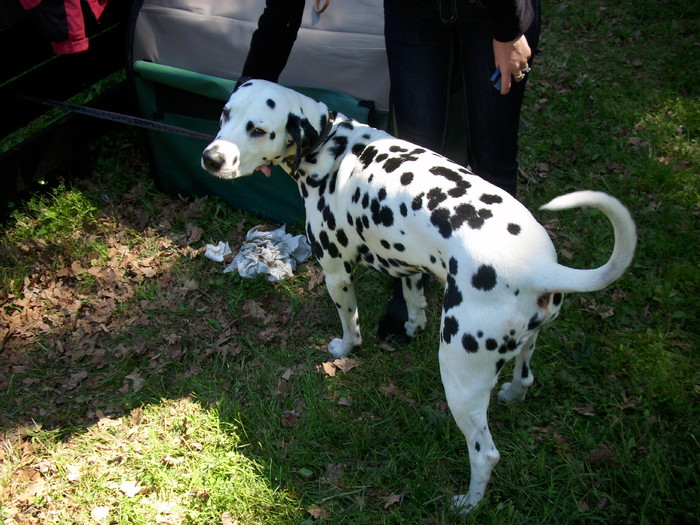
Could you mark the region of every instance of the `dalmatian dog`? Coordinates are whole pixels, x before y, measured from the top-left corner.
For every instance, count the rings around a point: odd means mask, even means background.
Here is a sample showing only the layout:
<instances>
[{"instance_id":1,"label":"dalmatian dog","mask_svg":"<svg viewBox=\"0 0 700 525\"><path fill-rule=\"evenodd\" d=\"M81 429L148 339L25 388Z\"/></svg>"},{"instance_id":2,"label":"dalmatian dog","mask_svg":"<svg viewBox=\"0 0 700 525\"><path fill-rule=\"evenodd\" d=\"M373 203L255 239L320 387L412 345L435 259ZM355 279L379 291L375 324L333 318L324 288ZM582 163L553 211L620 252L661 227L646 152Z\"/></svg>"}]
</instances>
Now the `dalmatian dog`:
<instances>
[{"instance_id":1,"label":"dalmatian dog","mask_svg":"<svg viewBox=\"0 0 700 525\"><path fill-rule=\"evenodd\" d=\"M539 330L558 316L564 293L600 290L619 278L632 260L636 244L635 224L626 208L616 199L601 192L581 191L557 197L542 208L550 211L589 206L603 212L613 225L615 240L610 260L597 269L573 269L559 264L549 235L528 210L512 196L442 156L329 110L326 105L274 83L253 79L238 86L224 107L217 136L203 151L201 166L215 176L231 180L260 170L269 176L271 165L279 165L296 180L306 211L306 234L323 269L328 290L340 316L343 336L330 341L328 351L337 357L346 355L362 342L353 279L353 267L362 263L393 277L401 277L408 313L405 329L410 336L427 324L421 274L429 272L445 284L439 347L440 371L450 411L467 441L471 472L468 493L453 497L453 507L465 513L482 499L492 470L500 456L489 430L487 416L490 394L505 363L515 358L512 380L501 386L498 396L503 402L522 402L534 380L530 364Z\"/></svg>"}]
</instances>

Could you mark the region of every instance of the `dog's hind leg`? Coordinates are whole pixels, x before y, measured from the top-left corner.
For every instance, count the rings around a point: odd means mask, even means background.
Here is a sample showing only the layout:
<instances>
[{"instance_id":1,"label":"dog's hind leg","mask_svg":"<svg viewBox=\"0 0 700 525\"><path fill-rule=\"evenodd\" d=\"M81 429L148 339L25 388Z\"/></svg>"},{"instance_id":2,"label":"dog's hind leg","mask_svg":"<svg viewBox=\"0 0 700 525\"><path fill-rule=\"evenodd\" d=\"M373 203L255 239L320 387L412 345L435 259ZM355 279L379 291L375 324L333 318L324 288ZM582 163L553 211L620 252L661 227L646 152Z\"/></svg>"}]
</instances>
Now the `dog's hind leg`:
<instances>
[{"instance_id":1,"label":"dog's hind leg","mask_svg":"<svg viewBox=\"0 0 700 525\"><path fill-rule=\"evenodd\" d=\"M342 271L331 273L324 268L327 289L331 298L334 302L340 318L343 331L342 339L337 338L330 341L328 347L330 353L336 357L346 356L355 346L360 345L362 341L360 329L356 298L352 274Z\"/></svg>"},{"instance_id":2,"label":"dog's hind leg","mask_svg":"<svg viewBox=\"0 0 700 525\"><path fill-rule=\"evenodd\" d=\"M465 514L482 499L493 468L499 460L500 455L493 441L488 425L487 413L490 393L495 384L496 378L494 360L483 348L473 353L466 352L460 340L451 339L451 344L443 340L439 352L441 376L450 410L458 426L466 438L470 462L471 474L468 494L455 496L452 501L453 509Z\"/></svg>"},{"instance_id":3,"label":"dog's hind leg","mask_svg":"<svg viewBox=\"0 0 700 525\"><path fill-rule=\"evenodd\" d=\"M522 345L520 353L516 356L515 361L512 381L503 384L498 393L498 398L503 401L509 403L517 403L524 400L528 390L534 381L534 376L530 365L533 352L534 352L538 331L536 329Z\"/></svg>"},{"instance_id":4,"label":"dog's hind leg","mask_svg":"<svg viewBox=\"0 0 700 525\"><path fill-rule=\"evenodd\" d=\"M408 337L413 337L417 330L423 330L427 322L425 311L427 304L424 293L425 286L428 280L426 275L422 274L416 274L402 278L403 295L406 303L408 320L404 324Z\"/></svg>"}]
</instances>

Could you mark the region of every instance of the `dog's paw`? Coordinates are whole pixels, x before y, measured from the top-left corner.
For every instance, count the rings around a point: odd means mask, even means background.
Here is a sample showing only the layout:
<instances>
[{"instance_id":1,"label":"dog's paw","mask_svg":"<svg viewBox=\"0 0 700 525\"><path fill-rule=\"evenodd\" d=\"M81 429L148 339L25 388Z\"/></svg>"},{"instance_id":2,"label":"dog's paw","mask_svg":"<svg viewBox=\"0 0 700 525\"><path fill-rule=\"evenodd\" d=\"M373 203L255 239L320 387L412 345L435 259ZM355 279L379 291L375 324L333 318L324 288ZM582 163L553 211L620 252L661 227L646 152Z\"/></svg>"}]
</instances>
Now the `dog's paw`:
<instances>
[{"instance_id":1,"label":"dog's paw","mask_svg":"<svg viewBox=\"0 0 700 525\"><path fill-rule=\"evenodd\" d=\"M469 513L478 503L482 499L479 497L474 497L469 494L461 495L453 496L451 502L450 507L452 511L459 514L463 516Z\"/></svg>"},{"instance_id":2,"label":"dog's paw","mask_svg":"<svg viewBox=\"0 0 700 525\"><path fill-rule=\"evenodd\" d=\"M507 382L502 385L498 393L498 397L501 401L512 404L519 403L525 400L527 390L525 389L516 387L513 383Z\"/></svg>"},{"instance_id":3,"label":"dog's paw","mask_svg":"<svg viewBox=\"0 0 700 525\"><path fill-rule=\"evenodd\" d=\"M342 340L344 339L336 338L329 342L328 347L329 352L335 357L337 358L346 356L350 351L352 349L352 345L348 345Z\"/></svg>"},{"instance_id":4,"label":"dog's paw","mask_svg":"<svg viewBox=\"0 0 700 525\"><path fill-rule=\"evenodd\" d=\"M425 313L421 312L414 320L409 320L405 322L404 326L406 333L409 337L413 337L419 332L424 330L427 323L427 319Z\"/></svg>"}]
</instances>

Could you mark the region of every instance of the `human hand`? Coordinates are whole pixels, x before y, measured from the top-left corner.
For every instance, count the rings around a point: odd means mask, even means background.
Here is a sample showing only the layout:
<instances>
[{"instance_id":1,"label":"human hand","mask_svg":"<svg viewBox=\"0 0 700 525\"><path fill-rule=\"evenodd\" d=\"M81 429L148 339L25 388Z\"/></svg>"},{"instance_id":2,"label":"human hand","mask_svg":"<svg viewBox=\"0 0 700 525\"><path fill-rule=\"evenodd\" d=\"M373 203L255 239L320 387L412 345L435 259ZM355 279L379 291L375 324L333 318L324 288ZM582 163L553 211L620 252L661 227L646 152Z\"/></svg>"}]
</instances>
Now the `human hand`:
<instances>
[{"instance_id":1,"label":"human hand","mask_svg":"<svg viewBox=\"0 0 700 525\"><path fill-rule=\"evenodd\" d=\"M531 56L531 50L526 38L523 34L516 40L509 42L501 42L494 39L493 44L495 63L496 67L500 68L501 74L501 94L506 95L510 90L512 81L521 81L525 76L524 71L529 71L528 61Z\"/></svg>"}]
</instances>

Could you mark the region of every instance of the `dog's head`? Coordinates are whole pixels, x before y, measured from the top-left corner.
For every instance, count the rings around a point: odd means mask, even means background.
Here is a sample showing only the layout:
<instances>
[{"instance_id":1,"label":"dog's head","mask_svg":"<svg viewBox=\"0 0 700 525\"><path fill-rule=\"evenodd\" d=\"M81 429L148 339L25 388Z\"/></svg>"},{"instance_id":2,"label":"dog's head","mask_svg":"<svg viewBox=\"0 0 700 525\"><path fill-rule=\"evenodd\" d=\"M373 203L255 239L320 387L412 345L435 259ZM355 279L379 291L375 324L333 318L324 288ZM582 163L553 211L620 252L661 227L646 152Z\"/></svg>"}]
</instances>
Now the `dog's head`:
<instances>
[{"instance_id":1,"label":"dog's head","mask_svg":"<svg viewBox=\"0 0 700 525\"><path fill-rule=\"evenodd\" d=\"M312 151L328 121L328 110L326 106L292 90L264 80L250 80L237 87L224 107L220 121L220 130L215 139L203 152L201 162L202 167L217 177L229 179L250 175L257 169L269 176L271 163L280 165L293 174L304 156Z\"/></svg>"}]
</instances>

